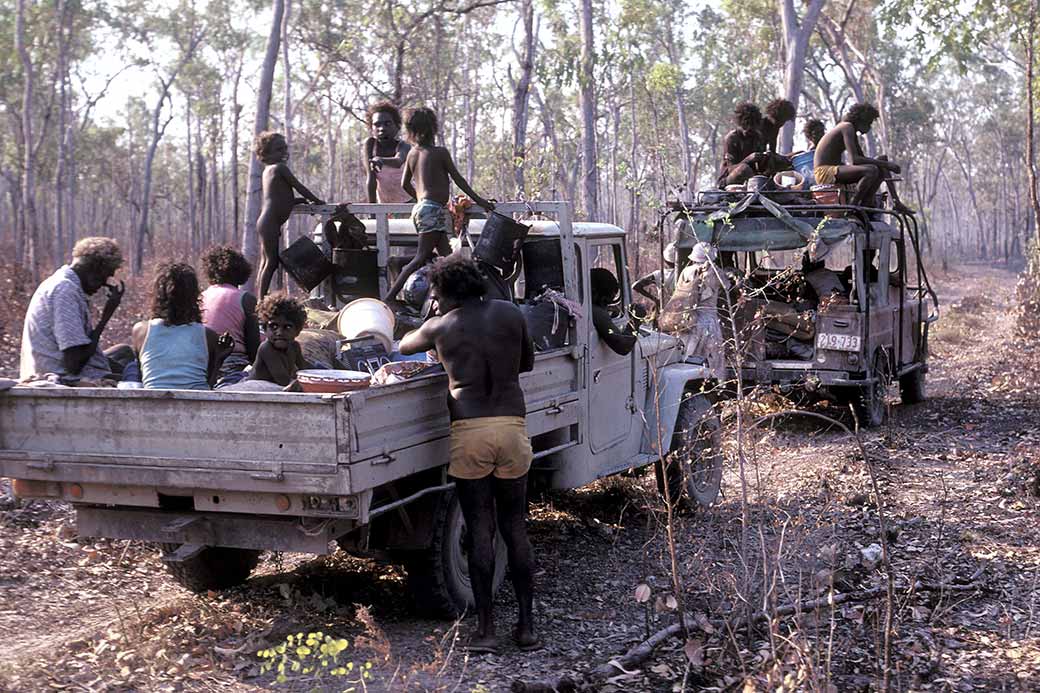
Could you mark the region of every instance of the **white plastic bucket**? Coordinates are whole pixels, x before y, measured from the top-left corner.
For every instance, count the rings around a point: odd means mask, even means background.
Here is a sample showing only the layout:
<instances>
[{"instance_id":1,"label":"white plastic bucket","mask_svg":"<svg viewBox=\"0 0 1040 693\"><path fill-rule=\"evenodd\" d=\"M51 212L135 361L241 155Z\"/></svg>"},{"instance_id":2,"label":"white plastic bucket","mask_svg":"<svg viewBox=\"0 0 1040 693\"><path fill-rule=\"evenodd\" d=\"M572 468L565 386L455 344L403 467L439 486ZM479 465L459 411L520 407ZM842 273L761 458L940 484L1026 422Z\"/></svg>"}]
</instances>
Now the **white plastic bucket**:
<instances>
[{"instance_id":1,"label":"white plastic bucket","mask_svg":"<svg viewBox=\"0 0 1040 693\"><path fill-rule=\"evenodd\" d=\"M337 329L343 338L350 340L368 336L378 338L388 353L392 352L392 343L396 319L392 310L384 302L371 298L361 298L353 301L345 306L340 312L337 319Z\"/></svg>"}]
</instances>

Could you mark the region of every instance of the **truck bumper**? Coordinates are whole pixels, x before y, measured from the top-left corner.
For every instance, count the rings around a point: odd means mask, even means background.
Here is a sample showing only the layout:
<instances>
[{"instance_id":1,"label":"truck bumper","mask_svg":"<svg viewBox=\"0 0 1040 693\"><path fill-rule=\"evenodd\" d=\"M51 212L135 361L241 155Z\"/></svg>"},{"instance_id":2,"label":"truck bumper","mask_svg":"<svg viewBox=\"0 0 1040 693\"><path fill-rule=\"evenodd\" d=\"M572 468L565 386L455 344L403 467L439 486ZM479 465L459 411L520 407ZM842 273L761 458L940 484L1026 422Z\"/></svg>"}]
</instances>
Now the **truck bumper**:
<instances>
[{"instance_id":1,"label":"truck bumper","mask_svg":"<svg viewBox=\"0 0 1040 693\"><path fill-rule=\"evenodd\" d=\"M794 387L804 387L811 390L820 387L862 387L873 382L869 377L854 378L848 371L817 369L812 362L763 362L753 366L745 366L740 372L744 382L753 385L774 385ZM734 380L737 376L737 369L729 368L728 373L730 378Z\"/></svg>"},{"instance_id":2,"label":"truck bumper","mask_svg":"<svg viewBox=\"0 0 1040 693\"><path fill-rule=\"evenodd\" d=\"M77 505L77 526L80 536L138 540L161 543L206 545L250 549L330 554L329 543L353 527L354 523L348 520L321 520L314 518L284 518L224 513L176 512Z\"/></svg>"}]
</instances>

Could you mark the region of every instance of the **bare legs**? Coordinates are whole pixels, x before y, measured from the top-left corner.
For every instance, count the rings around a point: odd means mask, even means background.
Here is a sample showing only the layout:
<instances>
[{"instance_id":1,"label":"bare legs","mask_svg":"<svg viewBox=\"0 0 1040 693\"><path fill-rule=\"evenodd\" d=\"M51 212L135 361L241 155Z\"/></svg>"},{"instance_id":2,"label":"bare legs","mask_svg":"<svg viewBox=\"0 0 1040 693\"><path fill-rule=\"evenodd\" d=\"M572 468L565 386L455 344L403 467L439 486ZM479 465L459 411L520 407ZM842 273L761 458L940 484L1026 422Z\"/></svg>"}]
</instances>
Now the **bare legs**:
<instances>
[{"instance_id":1,"label":"bare legs","mask_svg":"<svg viewBox=\"0 0 1040 693\"><path fill-rule=\"evenodd\" d=\"M441 257L445 257L451 254L451 248L447 233L438 232L419 233L417 252L411 261L403 267L384 299L388 302L396 300L397 295L403 287L409 277L416 271L432 259L435 251Z\"/></svg>"},{"instance_id":2,"label":"bare legs","mask_svg":"<svg viewBox=\"0 0 1040 693\"><path fill-rule=\"evenodd\" d=\"M261 215L257 223L257 230L261 245L261 255L258 269L259 287L257 294L258 301L268 293L271 282L280 264L279 254L279 243L281 232L281 227L284 222Z\"/></svg>"},{"instance_id":3,"label":"bare legs","mask_svg":"<svg viewBox=\"0 0 1040 693\"><path fill-rule=\"evenodd\" d=\"M851 201L851 205L868 206L873 206L873 198L880 186L882 180L880 168L872 164L848 166L843 165L838 167L836 178L837 182L843 184L857 184L856 193Z\"/></svg>"},{"instance_id":4,"label":"bare legs","mask_svg":"<svg viewBox=\"0 0 1040 693\"><path fill-rule=\"evenodd\" d=\"M491 475L474 480L456 479L456 488L467 527L469 558L469 573L475 600L478 619L478 630L470 644L472 651L493 651L497 649L493 610L494 542L496 523L507 548L510 573L518 603L518 620L512 636L521 649L530 649L540 644L533 626L533 556L526 528L527 504L527 475L514 479L499 479Z\"/></svg>"}]
</instances>

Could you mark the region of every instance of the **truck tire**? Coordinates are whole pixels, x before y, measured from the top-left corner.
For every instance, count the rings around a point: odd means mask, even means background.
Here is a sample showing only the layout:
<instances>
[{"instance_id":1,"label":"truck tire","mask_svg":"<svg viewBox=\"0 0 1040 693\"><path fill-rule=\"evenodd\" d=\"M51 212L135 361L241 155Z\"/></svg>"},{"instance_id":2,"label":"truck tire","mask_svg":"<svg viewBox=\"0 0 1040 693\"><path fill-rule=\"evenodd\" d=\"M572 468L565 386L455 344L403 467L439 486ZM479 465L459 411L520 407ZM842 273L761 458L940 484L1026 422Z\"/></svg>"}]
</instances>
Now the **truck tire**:
<instances>
[{"instance_id":1,"label":"truck tire","mask_svg":"<svg viewBox=\"0 0 1040 693\"><path fill-rule=\"evenodd\" d=\"M433 517L433 539L428 549L407 552L403 557L413 604L417 612L425 615L454 619L467 612L472 613L475 606L470 579L465 547L466 529L461 507L453 489L442 494ZM507 564L505 542L496 533L495 544L495 566L492 591L497 592L504 580Z\"/></svg>"},{"instance_id":2,"label":"truck tire","mask_svg":"<svg viewBox=\"0 0 1040 693\"><path fill-rule=\"evenodd\" d=\"M873 367L871 374L874 382L861 388L857 396L853 400L853 404L860 426L867 428L875 428L884 424L887 416L887 399L891 380L887 356L883 351L879 351L875 354Z\"/></svg>"},{"instance_id":3,"label":"truck tire","mask_svg":"<svg viewBox=\"0 0 1040 693\"><path fill-rule=\"evenodd\" d=\"M207 546L197 555L187 560L175 563L165 563L167 569L177 583L193 592L199 593L211 590L222 590L242 584L249 576L258 563L261 552L258 550ZM160 549L164 556L172 553L181 545L177 544L161 544Z\"/></svg>"},{"instance_id":4,"label":"truck tire","mask_svg":"<svg viewBox=\"0 0 1040 693\"><path fill-rule=\"evenodd\" d=\"M922 367L905 374L899 378L900 395L902 403L907 404L914 404L922 402L926 399L926 370Z\"/></svg>"},{"instance_id":5,"label":"truck tire","mask_svg":"<svg viewBox=\"0 0 1040 693\"><path fill-rule=\"evenodd\" d=\"M720 493L723 467L721 420L710 400L703 394L688 396L680 405L669 453L664 462L658 461L655 466L659 492L664 496L666 472L669 492L673 503L695 505L706 508L714 503Z\"/></svg>"}]
</instances>

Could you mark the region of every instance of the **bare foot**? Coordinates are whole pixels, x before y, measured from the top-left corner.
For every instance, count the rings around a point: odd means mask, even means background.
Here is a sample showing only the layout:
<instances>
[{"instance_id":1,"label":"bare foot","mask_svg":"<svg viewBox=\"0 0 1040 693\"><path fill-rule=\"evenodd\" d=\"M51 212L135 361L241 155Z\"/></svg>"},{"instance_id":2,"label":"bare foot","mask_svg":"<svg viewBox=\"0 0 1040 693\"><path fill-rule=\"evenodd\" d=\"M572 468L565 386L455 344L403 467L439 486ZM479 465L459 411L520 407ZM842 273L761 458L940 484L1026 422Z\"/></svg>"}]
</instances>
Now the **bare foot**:
<instances>
[{"instance_id":1,"label":"bare foot","mask_svg":"<svg viewBox=\"0 0 1040 693\"><path fill-rule=\"evenodd\" d=\"M485 636L475 635L469 642L466 648L469 653L476 654L498 654L498 639L493 635L489 635Z\"/></svg>"},{"instance_id":2,"label":"bare foot","mask_svg":"<svg viewBox=\"0 0 1040 693\"><path fill-rule=\"evenodd\" d=\"M542 648L543 644L539 636L530 627L522 629L518 624L513 631L513 640L521 651L532 651Z\"/></svg>"}]
</instances>

